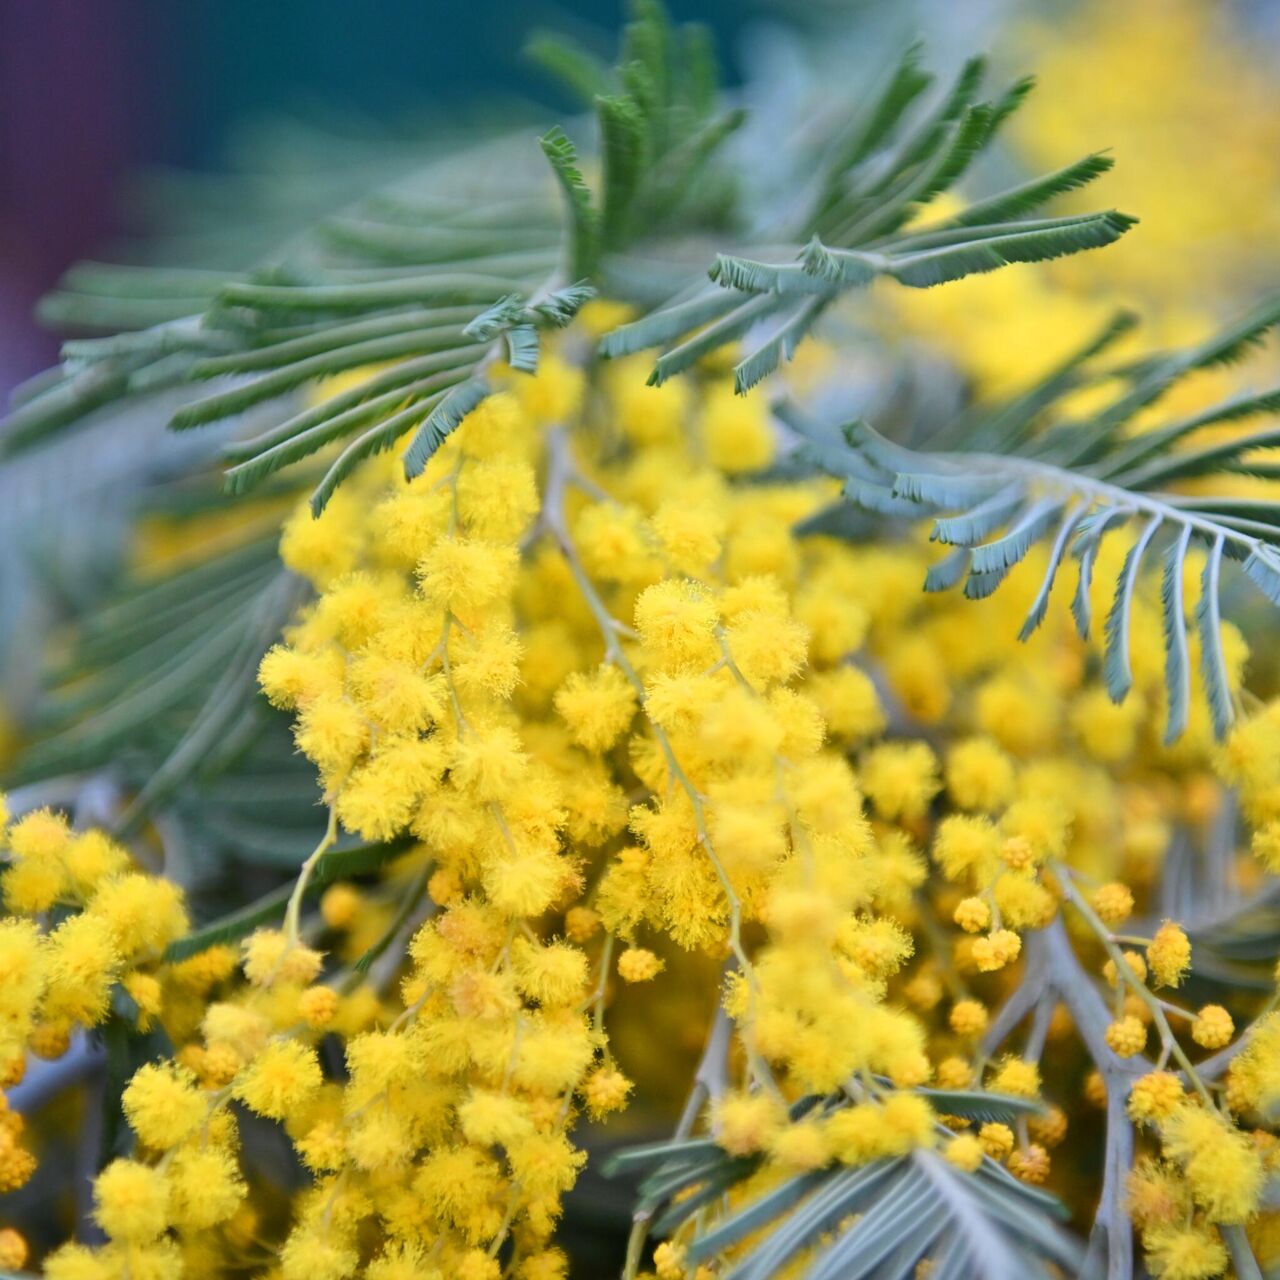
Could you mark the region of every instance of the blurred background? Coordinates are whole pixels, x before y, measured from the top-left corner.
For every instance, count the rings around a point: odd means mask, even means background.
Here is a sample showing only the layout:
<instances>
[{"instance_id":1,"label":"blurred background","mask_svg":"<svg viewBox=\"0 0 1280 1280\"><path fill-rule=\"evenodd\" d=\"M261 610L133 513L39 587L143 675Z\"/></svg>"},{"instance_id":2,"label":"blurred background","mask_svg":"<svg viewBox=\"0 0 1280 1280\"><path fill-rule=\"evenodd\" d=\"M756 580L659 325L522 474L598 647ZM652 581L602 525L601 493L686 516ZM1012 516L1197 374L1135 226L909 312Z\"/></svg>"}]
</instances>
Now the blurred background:
<instances>
[{"instance_id":1,"label":"blurred background","mask_svg":"<svg viewBox=\"0 0 1280 1280\"><path fill-rule=\"evenodd\" d=\"M526 33L539 26L570 30L608 50L625 15L622 0L559 0L554 4L477 0L464 4L421 0L179 0L0 0L0 393L54 361L58 343L30 322L33 305L73 260L102 249L131 223L137 188L131 178L143 167L214 170L254 121L283 116L338 123L349 132L465 107L469 111L509 110L514 99L559 110L569 105L553 85L520 56ZM677 18L702 20L715 29L729 71L743 30L767 12L766 6L740 0L686 0L671 6Z\"/></svg>"},{"instance_id":2,"label":"blurred background","mask_svg":"<svg viewBox=\"0 0 1280 1280\"><path fill-rule=\"evenodd\" d=\"M608 51L625 16L625 0L471 0L467 4L402 0L180 0L0 0L0 394L55 359L57 341L30 321L34 303L75 258L106 252L124 229L138 226L149 187L136 178L141 171L216 170L267 120L294 119L353 132L441 127L451 115L505 113L522 101L531 116L567 108L568 100L520 54L528 33L539 28L570 30L586 43ZM977 48L1018 49L1021 67L1051 31L1058 47L1041 72L1041 100L1076 114L1076 133L1109 114L1115 127L1089 139L1089 145L1120 147L1128 125L1176 110L1192 127L1218 124L1229 104L1205 99L1205 76L1236 56L1240 75L1209 86L1210 97L1233 93L1240 134L1216 140L1229 153L1248 150L1259 121L1252 80L1279 41L1280 0L1131 0L1121 7L1064 0L892 0L672 0L673 16L710 25L731 82L771 62L775 71L801 48L816 61L857 65L918 29L927 32L930 62L943 68ZM1144 156L1126 152L1123 171L1134 175ZM1200 157L1183 153L1189 183Z\"/></svg>"},{"instance_id":3,"label":"blurred background","mask_svg":"<svg viewBox=\"0 0 1280 1280\"><path fill-rule=\"evenodd\" d=\"M104 254L123 230L137 226L146 191L136 175L147 170L217 170L265 120L299 119L352 132L438 125L452 113L507 115L521 102L531 115L566 109L570 101L520 54L529 32L541 28L571 31L587 44L608 52L625 17L625 0L472 0L468 3L415 0L179 0L0 0L0 395L56 358L57 341L30 321L35 302L78 257ZM672 0L673 17L704 22L714 31L727 79L736 84L752 63L779 57L779 48L798 36L859 31L858 60L875 44L905 37L925 9L933 64L950 62L986 41L986 33L1023 8L1003 0L968 0L962 5L887 3L865 0Z\"/></svg>"}]
</instances>

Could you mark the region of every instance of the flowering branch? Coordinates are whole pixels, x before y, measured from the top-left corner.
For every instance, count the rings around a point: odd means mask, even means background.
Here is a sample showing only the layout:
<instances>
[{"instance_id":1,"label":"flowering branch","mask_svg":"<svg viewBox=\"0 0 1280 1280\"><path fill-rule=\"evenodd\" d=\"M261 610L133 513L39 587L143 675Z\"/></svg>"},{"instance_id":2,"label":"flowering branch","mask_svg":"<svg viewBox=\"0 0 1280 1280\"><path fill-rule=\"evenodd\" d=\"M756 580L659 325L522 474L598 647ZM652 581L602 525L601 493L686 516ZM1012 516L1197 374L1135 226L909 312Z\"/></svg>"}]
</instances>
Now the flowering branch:
<instances>
[{"instance_id":1,"label":"flowering branch","mask_svg":"<svg viewBox=\"0 0 1280 1280\"><path fill-rule=\"evenodd\" d=\"M585 602L596 619L606 648L606 660L615 663L634 688L642 706L646 695L644 683L617 639L622 626L611 614L586 572L568 530L563 504L565 489L575 470L571 457L569 437L562 427L550 432L548 438L548 474L543 514L544 525L561 551ZM708 831L703 798L682 767L664 730L649 717L650 728L663 754L670 776L685 792L693 810L699 843L711 863L726 898L729 912L729 940L732 953L748 983L755 987L755 974L741 939L742 905L725 868L716 853Z\"/></svg>"}]
</instances>

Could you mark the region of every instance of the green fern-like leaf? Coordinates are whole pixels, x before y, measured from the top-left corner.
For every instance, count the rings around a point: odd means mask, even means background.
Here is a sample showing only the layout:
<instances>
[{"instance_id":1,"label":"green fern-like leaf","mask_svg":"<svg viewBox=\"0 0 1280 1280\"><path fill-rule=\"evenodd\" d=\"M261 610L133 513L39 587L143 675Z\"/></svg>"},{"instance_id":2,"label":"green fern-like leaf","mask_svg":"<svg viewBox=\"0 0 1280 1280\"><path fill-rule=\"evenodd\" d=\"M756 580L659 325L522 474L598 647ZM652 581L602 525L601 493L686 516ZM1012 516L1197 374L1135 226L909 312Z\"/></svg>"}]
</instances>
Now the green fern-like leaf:
<instances>
[{"instance_id":1,"label":"green fern-like leaf","mask_svg":"<svg viewBox=\"0 0 1280 1280\"><path fill-rule=\"evenodd\" d=\"M227 444L226 488L237 495L336 443L340 451L311 496L317 512L362 461L411 437L407 466L415 474L478 397L486 366L501 356L518 372L536 370L542 329L567 324L593 288L629 280L652 297L647 254L705 231L726 235L756 219L726 149L746 115L717 94L714 63L704 30L674 26L659 3L637 0L613 69L572 43L535 42L534 53L591 98L596 117L600 187L590 190L575 146L559 126L541 136L541 154L518 138L406 164L367 195L314 212L278 237L286 248L226 272L85 266L71 271L49 308L68 323L133 331L70 342L61 371L26 388L0 433L0 450L17 451L115 401L168 387L199 386L173 413L172 427L184 430L253 413L255 426ZM926 288L977 272L1099 247L1125 233L1131 220L1114 213L1032 219L1046 201L1098 177L1110 163L1097 155L973 206L971 212L927 230L911 230L920 211L956 184L1031 88L1025 80L983 99L984 62L973 58L937 93L912 48L825 149L815 184L818 195L796 228L793 260L736 249L716 256L708 285L677 269L670 303L605 337L598 350L607 357L659 346L652 382L679 374L730 341L746 346L734 374L743 393L787 362L836 298L879 277ZM297 404L297 391L323 378L367 369L374 373L317 403ZM1251 338L1244 330L1201 362L1228 358ZM768 186L768 157L751 157L754 186Z\"/></svg>"},{"instance_id":2,"label":"green fern-like leaf","mask_svg":"<svg viewBox=\"0 0 1280 1280\"><path fill-rule=\"evenodd\" d=\"M978 100L986 68L980 59L971 60L931 108L912 114L932 82L919 68L919 48L908 49L882 91L833 144L816 205L795 232L804 245L789 262L741 252L717 254L708 272L712 281L731 296L719 309L709 296L682 296L607 336L599 349L606 357L661 345L653 381L659 382L727 342L746 337L749 352L736 368L737 389L743 393L785 360L827 305L843 293L883 276L910 288L927 288L1015 263L1042 261L1111 244L1132 227L1134 219L1114 211L1059 218L1025 218L1051 199L1089 183L1110 168L1111 160L1098 154L974 204L969 212L917 233L902 230L922 208L953 187L1032 88L1024 79L990 103ZM750 296L766 301L749 307Z\"/></svg>"}]
</instances>

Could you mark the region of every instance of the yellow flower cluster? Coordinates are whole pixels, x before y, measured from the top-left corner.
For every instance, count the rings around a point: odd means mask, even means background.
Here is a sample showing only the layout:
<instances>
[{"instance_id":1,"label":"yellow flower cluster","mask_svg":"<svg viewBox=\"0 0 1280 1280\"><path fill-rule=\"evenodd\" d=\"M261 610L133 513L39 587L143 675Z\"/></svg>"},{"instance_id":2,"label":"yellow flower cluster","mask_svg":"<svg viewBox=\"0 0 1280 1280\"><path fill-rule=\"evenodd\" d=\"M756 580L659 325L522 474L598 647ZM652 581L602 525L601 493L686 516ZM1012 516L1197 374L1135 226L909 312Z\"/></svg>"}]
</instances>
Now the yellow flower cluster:
<instances>
[{"instance_id":1,"label":"yellow flower cluster","mask_svg":"<svg viewBox=\"0 0 1280 1280\"><path fill-rule=\"evenodd\" d=\"M1128 1192L1152 1265L1188 1279L1223 1252L1217 1228L1262 1224L1263 1118L1280 1093L1277 1016L1242 1031L1222 1004L1184 1012L1156 993L1195 969L1193 945L1176 921L1144 928L1174 825L1206 830L1231 784L1256 835L1239 877L1274 864L1280 808L1280 709L1265 706L1218 746L1200 693L1181 741L1164 747L1159 590L1146 583L1132 616L1134 693L1113 706L1059 598L1029 643L1014 639L1043 569L1037 552L986 602L919 592L935 550L916 535L864 544L796 535L796 524L831 499L827 481L770 479L777 438L763 399L733 396L720 373L648 389L632 363L582 368L548 352L536 377L508 376L409 482L395 456L366 463L316 519L304 507L286 521L280 555L316 592L261 663L260 683L316 769L330 822L297 882L282 924L162 967L161 953L188 925L172 884L136 871L120 846L39 810L11 826L0 938L0 1057L12 1082L28 1048L52 1053L107 1016L117 986L171 1037L175 1056L135 1072L121 1101L137 1147L97 1176L94 1212L107 1246L66 1245L45 1262L52 1280L221 1275L258 1266L265 1241L284 1280L556 1279L567 1272L554 1228L586 1157L571 1135L624 1109L638 1089L672 1089L609 1042L624 1009L654 1007L690 976L718 1005L688 1122L760 1169L729 1197L735 1206L796 1174L938 1148L953 1169L970 1175L994 1160L1023 1182L1078 1193L1050 1158L1086 1100L1043 1050L1071 1037L1073 1017L1049 1005L1026 1041L983 1043L1036 938L1063 927L1115 1007L1093 1051L1110 1074L1085 1094L1129 1080L1128 1111L1152 1145ZM307 1178L284 1203L242 1168L235 1104L283 1128ZM377 885L334 884L308 913L311 877L342 834L405 845ZM986 1090L1043 1108L1014 1126L950 1115L925 1087ZM0 1113L0 1176L16 1186L30 1160ZM655 1256L659 1275L682 1275L690 1223ZM1222 635L1237 692L1247 647L1229 626ZM1125 551L1105 543L1095 579L1104 593ZM1198 1050L1225 1054L1220 1085L1187 1058ZM831 1104L795 1120L788 1107L816 1093Z\"/></svg>"},{"instance_id":2,"label":"yellow flower cluster","mask_svg":"<svg viewBox=\"0 0 1280 1280\"><path fill-rule=\"evenodd\" d=\"M23 1082L29 1054L41 1059L59 1059L67 1052L74 1037L102 1024L114 1010L144 1030L182 998L173 986L173 967L162 964L165 947L190 927L181 893L171 881L138 871L126 850L100 831L73 831L63 816L43 807L10 822L7 808L0 798L0 843L8 857L0 882L7 914L0 922L0 1080L7 1089ZM36 1160L24 1139L24 1117L0 1094L0 1193L22 1188L36 1170ZM21 1235L6 1228L2 1241L9 1265L21 1267L27 1248Z\"/></svg>"}]
</instances>

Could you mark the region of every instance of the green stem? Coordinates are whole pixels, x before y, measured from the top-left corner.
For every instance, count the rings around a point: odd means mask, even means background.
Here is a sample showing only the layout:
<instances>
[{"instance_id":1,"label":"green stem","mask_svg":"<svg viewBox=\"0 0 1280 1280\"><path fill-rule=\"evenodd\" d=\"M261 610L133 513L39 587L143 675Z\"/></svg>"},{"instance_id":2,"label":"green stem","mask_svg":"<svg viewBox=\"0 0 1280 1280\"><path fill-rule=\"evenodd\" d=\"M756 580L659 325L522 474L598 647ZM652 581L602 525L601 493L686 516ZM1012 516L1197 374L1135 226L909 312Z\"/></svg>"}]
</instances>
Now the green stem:
<instances>
[{"instance_id":1,"label":"green stem","mask_svg":"<svg viewBox=\"0 0 1280 1280\"><path fill-rule=\"evenodd\" d=\"M304 862L287 905L284 922L284 932L288 948L297 944L299 939L299 921L301 906L310 880L320 859L336 841L337 835L336 806L330 805L326 830L321 840Z\"/></svg>"}]
</instances>

